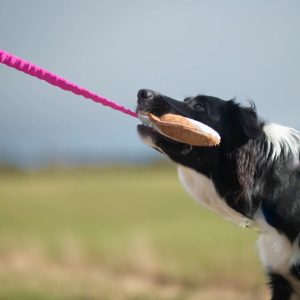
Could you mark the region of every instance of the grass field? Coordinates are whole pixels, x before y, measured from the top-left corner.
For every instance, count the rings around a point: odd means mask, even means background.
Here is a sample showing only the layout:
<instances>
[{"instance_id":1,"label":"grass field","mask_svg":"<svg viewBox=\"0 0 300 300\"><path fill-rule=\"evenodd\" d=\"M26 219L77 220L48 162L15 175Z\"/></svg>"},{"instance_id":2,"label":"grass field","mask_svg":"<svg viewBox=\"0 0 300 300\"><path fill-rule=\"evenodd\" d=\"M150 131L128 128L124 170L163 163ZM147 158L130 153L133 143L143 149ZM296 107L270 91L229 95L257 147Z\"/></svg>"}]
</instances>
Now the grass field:
<instances>
[{"instance_id":1,"label":"grass field","mask_svg":"<svg viewBox=\"0 0 300 300\"><path fill-rule=\"evenodd\" d=\"M261 300L266 299L263 272L257 258L255 246L256 233L246 229L241 229L208 212L187 196L178 182L175 168L155 167L151 168L111 168L64 170L53 170L34 172L0 172L0 299L60 299L155 300L164 299L245 300L252 299Z\"/></svg>"}]
</instances>

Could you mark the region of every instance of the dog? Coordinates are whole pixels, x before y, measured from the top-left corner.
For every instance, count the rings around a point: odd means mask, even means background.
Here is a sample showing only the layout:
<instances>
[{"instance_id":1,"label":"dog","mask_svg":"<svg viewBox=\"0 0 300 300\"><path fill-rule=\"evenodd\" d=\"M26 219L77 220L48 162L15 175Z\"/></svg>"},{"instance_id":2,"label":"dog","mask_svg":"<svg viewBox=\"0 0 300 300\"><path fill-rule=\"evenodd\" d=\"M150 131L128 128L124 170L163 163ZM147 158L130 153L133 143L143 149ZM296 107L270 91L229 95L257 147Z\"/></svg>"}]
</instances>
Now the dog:
<instances>
[{"instance_id":1,"label":"dog","mask_svg":"<svg viewBox=\"0 0 300 300\"><path fill-rule=\"evenodd\" d=\"M159 117L167 113L181 115L203 123L218 132L221 137L221 142L219 146L211 147L204 147L194 146L178 142L160 133L149 125L141 124L137 126L138 133L144 142L168 157L178 165L179 178L188 193L204 206L217 213L226 219L245 226L256 228L260 233L258 241L259 255L269 280L269 285L271 290L272 300L291 300L300 299L300 165L299 161L300 149L300 133L294 129L265 121L258 117L254 102L248 107L242 106L233 99L226 101L215 97L203 95L187 98L183 101L178 101L154 91L146 89L140 89L137 96L137 113L149 112Z\"/></svg>"}]
</instances>

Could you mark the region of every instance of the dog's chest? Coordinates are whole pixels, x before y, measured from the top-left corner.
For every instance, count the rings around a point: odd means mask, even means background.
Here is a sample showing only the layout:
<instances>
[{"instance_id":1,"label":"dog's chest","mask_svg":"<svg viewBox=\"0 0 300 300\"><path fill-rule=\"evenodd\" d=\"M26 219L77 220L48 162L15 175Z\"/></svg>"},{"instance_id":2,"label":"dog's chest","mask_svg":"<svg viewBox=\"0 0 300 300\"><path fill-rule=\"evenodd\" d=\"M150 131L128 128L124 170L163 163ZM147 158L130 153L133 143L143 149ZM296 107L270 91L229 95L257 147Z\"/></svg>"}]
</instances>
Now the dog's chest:
<instances>
[{"instance_id":1,"label":"dog's chest","mask_svg":"<svg viewBox=\"0 0 300 300\"><path fill-rule=\"evenodd\" d=\"M181 182L189 194L194 198L201 204L207 208L217 213L227 220L231 221L240 225L248 224L248 219L227 205L226 201L218 194L212 181L208 177L189 168L181 166L178 166L178 170L179 178Z\"/></svg>"},{"instance_id":2,"label":"dog's chest","mask_svg":"<svg viewBox=\"0 0 300 300\"><path fill-rule=\"evenodd\" d=\"M274 272L283 275L290 283L296 292L300 294L300 281L293 276L290 271L292 266L299 263L300 265L300 256L299 243L298 238L292 245L285 236L280 234L272 227L267 224L261 210L258 210L253 219L251 224L260 231L261 234L258 243L259 252L262 263L268 272ZM178 166L179 179L189 194L201 204L211 210L217 213L227 220L232 221L240 225L245 225L248 221L248 219L228 206L223 198L218 194L212 181L204 175L201 174L189 168Z\"/></svg>"}]
</instances>

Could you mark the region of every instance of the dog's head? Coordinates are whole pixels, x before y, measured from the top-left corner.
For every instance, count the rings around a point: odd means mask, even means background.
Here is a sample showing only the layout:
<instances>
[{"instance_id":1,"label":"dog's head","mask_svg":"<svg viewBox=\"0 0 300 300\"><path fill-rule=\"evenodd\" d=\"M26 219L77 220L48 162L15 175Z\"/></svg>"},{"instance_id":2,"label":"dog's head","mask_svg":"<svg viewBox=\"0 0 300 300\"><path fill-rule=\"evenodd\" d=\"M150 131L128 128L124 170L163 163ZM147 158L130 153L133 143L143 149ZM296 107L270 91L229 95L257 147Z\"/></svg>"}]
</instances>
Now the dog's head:
<instances>
[{"instance_id":1,"label":"dog's head","mask_svg":"<svg viewBox=\"0 0 300 300\"><path fill-rule=\"evenodd\" d=\"M195 97L187 98L183 101L178 101L166 96L151 90L143 89L138 92L137 113L142 112L149 112L159 117L160 116L169 113L180 115L193 119L206 125L218 132L221 137L221 145L213 147L197 147L175 141L161 134L151 127L144 125L138 125L138 132L144 142L168 156L177 163L198 169L199 168L203 169L203 164L207 164L217 160L219 155L220 151L230 152L244 144L251 139L257 139L261 134L261 128L254 105L250 107L242 107L233 100L225 101L215 97L200 95Z\"/></svg>"}]
</instances>

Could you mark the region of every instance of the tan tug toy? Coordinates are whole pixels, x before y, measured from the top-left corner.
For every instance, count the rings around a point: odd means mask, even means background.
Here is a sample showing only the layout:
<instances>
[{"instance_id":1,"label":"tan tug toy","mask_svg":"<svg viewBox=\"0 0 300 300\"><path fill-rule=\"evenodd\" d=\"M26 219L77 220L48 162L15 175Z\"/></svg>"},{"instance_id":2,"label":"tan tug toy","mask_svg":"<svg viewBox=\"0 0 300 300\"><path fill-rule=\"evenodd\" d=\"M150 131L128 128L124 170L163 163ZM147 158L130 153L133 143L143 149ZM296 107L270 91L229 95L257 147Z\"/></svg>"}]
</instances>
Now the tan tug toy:
<instances>
[{"instance_id":1,"label":"tan tug toy","mask_svg":"<svg viewBox=\"0 0 300 300\"><path fill-rule=\"evenodd\" d=\"M215 130L208 126L202 123L192 119L178 115L168 113L158 117L150 113L140 112L138 115L141 121L148 126L152 127L160 133L174 140L194 146L217 146L220 142L221 139L219 134Z\"/></svg>"}]
</instances>

